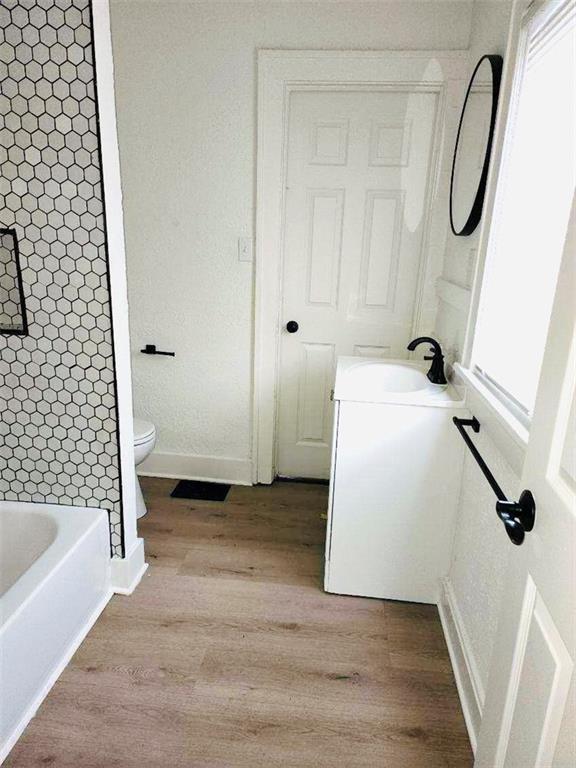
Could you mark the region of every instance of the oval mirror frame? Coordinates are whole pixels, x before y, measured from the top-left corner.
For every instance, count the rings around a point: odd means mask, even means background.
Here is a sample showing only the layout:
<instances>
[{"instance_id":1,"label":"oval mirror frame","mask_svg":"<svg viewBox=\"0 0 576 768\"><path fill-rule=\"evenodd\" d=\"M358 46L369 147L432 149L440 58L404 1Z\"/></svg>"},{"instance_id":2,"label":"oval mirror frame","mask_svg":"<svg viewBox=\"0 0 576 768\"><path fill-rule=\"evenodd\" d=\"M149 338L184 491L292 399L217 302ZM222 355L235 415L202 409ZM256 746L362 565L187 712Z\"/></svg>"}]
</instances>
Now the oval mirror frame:
<instances>
[{"instance_id":1,"label":"oval mirror frame","mask_svg":"<svg viewBox=\"0 0 576 768\"><path fill-rule=\"evenodd\" d=\"M503 65L503 58L499 55L489 54L481 57L476 66L470 79L461 114L455 145L451 173L449 206L450 212L450 223L453 234L457 236L468 236L473 233L481 219L485 194L495 126ZM490 63L492 78L492 95L489 131L481 174L472 206L468 217L464 225L460 230L456 229L454 221L453 198L457 156L460 139L467 105L477 72L486 60Z\"/></svg>"}]
</instances>

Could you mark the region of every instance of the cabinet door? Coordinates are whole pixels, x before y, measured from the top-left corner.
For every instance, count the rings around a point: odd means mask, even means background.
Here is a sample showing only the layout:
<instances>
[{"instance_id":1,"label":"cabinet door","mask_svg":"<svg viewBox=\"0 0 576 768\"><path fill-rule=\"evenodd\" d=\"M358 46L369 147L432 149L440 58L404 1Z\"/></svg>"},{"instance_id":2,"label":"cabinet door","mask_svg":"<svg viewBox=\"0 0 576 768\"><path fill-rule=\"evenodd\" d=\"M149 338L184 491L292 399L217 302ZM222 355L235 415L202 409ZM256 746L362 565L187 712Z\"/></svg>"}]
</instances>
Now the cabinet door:
<instances>
[{"instance_id":1,"label":"cabinet door","mask_svg":"<svg viewBox=\"0 0 576 768\"><path fill-rule=\"evenodd\" d=\"M354 403L340 403L335 461L333 468L331 516L327 549L325 588L329 592L432 603L436 602L439 580L448 570L453 526L463 454L463 446L451 422L455 410L447 409Z\"/></svg>"}]
</instances>

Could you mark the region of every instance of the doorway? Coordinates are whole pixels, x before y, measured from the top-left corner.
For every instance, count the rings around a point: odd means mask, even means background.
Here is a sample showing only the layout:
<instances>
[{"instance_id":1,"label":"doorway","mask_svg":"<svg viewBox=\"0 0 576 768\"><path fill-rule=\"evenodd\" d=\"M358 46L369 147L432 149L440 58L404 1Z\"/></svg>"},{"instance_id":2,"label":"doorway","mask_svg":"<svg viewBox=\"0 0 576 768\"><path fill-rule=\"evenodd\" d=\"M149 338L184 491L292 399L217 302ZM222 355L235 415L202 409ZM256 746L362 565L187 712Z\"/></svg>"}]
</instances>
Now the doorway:
<instances>
[{"instance_id":1,"label":"doorway","mask_svg":"<svg viewBox=\"0 0 576 768\"><path fill-rule=\"evenodd\" d=\"M259 57L258 166L256 265L254 481L269 483L276 476L324 479L329 477L332 427L331 390L336 361L339 355L407 357L406 346L413 335L429 332L436 301L435 280L440 271L441 254L436 258L431 233L440 232L442 215L436 199L443 183L442 170L448 161L453 116L446 106L461 88L466 59L462 53L289 52L261 51Z\"/></svg>"},{"instance_id":2,"label":"doorway","mask_svg":"<svg viewBox=\"0 0 576 768\"><path fill-rule=\"evenodd\" d=\"M324 479L329 477L333 410L329 399L338 355L404 358L411 335L429 193L430 167L438 94L403 91L365 91L312 91L291 93L289 109L287 178L284 219L282 302L278 396L276 470L280 476Z\"/></svg>"}]
</instances>

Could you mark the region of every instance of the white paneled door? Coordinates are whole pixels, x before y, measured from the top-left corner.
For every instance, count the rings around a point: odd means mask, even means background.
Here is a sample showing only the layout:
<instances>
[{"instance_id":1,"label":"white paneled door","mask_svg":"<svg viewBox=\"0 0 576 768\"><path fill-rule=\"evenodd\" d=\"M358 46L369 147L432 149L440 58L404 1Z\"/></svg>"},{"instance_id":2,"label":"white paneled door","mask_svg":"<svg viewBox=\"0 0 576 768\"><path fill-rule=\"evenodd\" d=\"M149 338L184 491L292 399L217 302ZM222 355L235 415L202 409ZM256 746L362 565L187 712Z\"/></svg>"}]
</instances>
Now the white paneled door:
<instances>
[{"instance_id":1,"label":"white paneled door","mask_svg":"<svg viewBox=\"0 0 576 768\"><path fill-rule=\"evenodd\" d=\"M533 491L536 503L536 522L521 548L513 553L512 564L506 579L506 587L488 686L477 752L476 768L573 768L576 764L576 687L573 668L576 657L576 313L574 308L576 235L576 209L574 204L546 348L521 485Z\"/></svg>"},{"instance_id":2,"label":"white paneled door","mask_svg":"<svg viewBox=\"0 0 576 768\"><path fill-rule=\"evenodd\" d=\"M329 477L333 410L330 399L337 355L404 357L411 332L429 204L429 192L438 94L397 87L393 90L323 91L296 91L291 94L287 143L288 147L283 248L283 291L277 443L277 471L280 476L318 478Z\"/></svg>"}]
</instances>

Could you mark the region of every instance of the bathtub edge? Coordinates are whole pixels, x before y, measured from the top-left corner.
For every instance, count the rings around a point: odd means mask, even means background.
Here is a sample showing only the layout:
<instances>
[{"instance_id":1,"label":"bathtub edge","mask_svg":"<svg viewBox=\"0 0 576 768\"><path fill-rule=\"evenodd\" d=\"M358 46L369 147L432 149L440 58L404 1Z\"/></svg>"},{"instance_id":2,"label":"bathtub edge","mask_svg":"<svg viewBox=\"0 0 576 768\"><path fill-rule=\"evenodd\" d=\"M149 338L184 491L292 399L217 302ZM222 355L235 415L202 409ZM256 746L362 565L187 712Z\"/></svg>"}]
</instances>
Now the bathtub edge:
<instances>
[{"instance_id":1,"label":"bathtub edge","mask_svg":"<svg viewBox=\"0 0 576 768\"><path fill-rule=\"evenodd\" d=\"M25 712L11 734L0 747L0 766L4 762L30 722L36 714L44 700L65 669L110 600L114 593L110 587L77 634L70 643L65 653L49 675L45 683Z\"/></svg>"}]
</instances>

